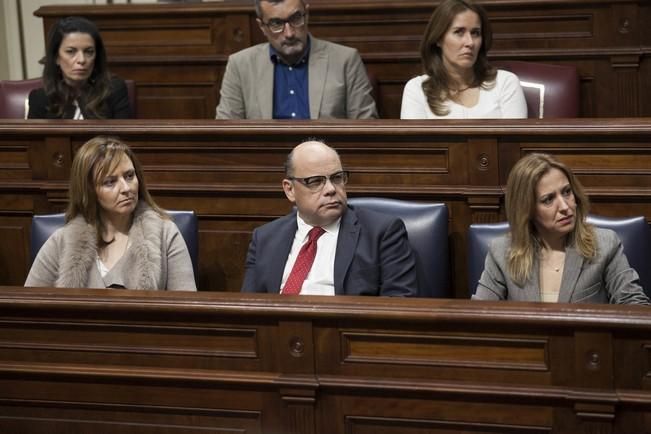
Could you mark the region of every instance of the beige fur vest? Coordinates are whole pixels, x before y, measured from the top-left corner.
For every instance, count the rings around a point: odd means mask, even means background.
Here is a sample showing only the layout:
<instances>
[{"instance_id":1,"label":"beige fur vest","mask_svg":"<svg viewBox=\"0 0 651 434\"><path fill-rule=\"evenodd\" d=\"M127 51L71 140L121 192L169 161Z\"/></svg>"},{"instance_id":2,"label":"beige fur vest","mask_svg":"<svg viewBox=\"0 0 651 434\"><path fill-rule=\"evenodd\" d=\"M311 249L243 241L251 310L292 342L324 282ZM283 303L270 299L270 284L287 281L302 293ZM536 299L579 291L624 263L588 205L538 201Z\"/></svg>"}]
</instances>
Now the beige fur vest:
<instances>
[{"instance_id":1,"label":"beige fur vest","mask_svg":"<svg viewBox=\"0 0 651 434\"><path fill-rule=\"evenodd\" d=\"M130 246L125 253L123 272L126 287L133 289L158 289L159 284L158 280L161 276L163 219L142 200L134 212L134 218L129 233L129 240ZM91 267L96 267L97 249L96 229L87 223L83 217L77 216L64 227L65 234L58 279L55 283L57 287L83 288L87 286Z\"/></svg>"}]
</instances>

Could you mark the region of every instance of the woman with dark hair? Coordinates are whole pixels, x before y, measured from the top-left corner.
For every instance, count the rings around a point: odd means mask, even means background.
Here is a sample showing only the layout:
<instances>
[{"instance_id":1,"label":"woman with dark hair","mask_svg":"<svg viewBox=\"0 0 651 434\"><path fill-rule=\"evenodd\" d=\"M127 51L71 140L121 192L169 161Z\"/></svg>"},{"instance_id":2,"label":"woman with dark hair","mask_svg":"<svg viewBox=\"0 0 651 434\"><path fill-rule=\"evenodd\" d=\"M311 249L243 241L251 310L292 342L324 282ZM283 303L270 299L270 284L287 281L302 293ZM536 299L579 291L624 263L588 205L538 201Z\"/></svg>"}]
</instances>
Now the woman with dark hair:
<instances>
[{"instance_id":1,"label":"woman with dark hair","mask_svg":"<svg viewBox=\"0 0 651 434\"><path fill-rule=\"evenodd\" d=\"M468 118L527 118L527 110L525 98L517 76L507 71L497 70L488 64L487 54L492 42L492 32L487 15L483 8L469 0L444 0L434 11L427 26L420 48L422 62L425 74L412 79L406 84L403 94L401 112L401 119Z\"/></svg>"},{"instance_id":2,"label":"woman with dark hair","mask_svg":"<svg viewBox=\"0 0 651 434\"><path fill-rule=\"evenodd\" d=\"M131 117L127 89L124 81L110 74L107 67L107 57L103 42L95 24L85 18L77 17L68 17L60 20L50 29L47 40L42 82L44 86L31 92L28 101L29 106L28 119L119 119Z\"/></svg>"},{"instance_id":3,"label":"woman with dark hair","mask_svg":"<svg viewBox=\"0 0 651 434\"><path fill-rule=\"evenodd\" d=\"M565 165L545 154L530 154L518 161L509 174L505 202L506 213L510 228L509 234L499 238L491 244L483 272L473 299L560 302L579 302L633 304L650 304L640 285L638 273L630 267L617 234L611 230L594 227L585 222L589 207L589 201L580 183Z\"/></svg>"},{"instance_id":4,"label":"woman with dark hair","mask_svg":"<svg viewBox=\"0 0 651 434\"><path fill-rule=\"evenodd\" d=\"M115 138L98 136L88 141L77 152L72 164L65 226L57 230L45 243L35 259L24 286L40 286L86 288L116 288L158 290L196 290L192 264L187 247L176 225L154 201L146 188L142 167L131 149L123 142Z\"/></svg>"}]
</instances>

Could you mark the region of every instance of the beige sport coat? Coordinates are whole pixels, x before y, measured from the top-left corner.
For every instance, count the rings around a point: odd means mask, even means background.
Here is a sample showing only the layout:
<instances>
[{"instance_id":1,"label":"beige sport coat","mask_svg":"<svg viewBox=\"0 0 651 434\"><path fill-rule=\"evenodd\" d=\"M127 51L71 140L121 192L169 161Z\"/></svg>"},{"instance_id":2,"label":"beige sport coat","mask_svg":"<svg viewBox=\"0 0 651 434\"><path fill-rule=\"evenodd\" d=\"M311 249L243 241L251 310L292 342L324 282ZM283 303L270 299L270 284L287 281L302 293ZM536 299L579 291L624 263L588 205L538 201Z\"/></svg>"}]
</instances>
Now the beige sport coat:
<instances>
[{"instance_id":1,"label":"beige sport coat","mask_svg":"<svg viewBox=\"0 0 651 434\"><path fill-rule=\"evenodd\" d=\"M358 52L352 48L321 40L310 36L311 43L308 64L308 76L310 119L338 118L345 119L362 119L377 118L377 110L372 94L372 88ZM274 66L270 58L269 43L263 43L243 50L230 56L222 82L219 104L216 111L216 119L273 119L273 100Z\"/></svg>"}]
</instances>

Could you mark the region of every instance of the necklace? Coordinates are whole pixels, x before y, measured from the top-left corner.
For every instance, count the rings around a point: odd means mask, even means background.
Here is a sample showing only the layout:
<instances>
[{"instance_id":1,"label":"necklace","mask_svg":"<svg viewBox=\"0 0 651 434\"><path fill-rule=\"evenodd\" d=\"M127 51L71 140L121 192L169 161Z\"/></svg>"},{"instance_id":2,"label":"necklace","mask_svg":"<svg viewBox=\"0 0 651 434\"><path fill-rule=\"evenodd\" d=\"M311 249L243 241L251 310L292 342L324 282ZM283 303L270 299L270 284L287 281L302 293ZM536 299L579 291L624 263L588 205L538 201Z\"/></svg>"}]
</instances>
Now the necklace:
<instances>
[{"instance_id":1,"label":"necklace","mask_svg":"<svg viewBox=\"0 0 651 434\"><path fill-rule=\"evenodd\" d=\"M553 270L554 272L558 273L564 268L565 255L565 251L559 252L553 252L543 249L541 260L544 265L549 269Z\"/></svg>"},{"instance_id":2,"label":"necklace","mask_svg":"<svg viewBox=\"0 0 651 434\"><path fill-rule=\"evenodd\" d=\"M551 269L558 273L559 272L563 269L564 265L564 260L565 258L563 254L560 259L561 259L560 264L558 261L554 261L555 263L559 265L553 265L551 259L550 257L548 262Z\"/></svg>"}]
</instances>

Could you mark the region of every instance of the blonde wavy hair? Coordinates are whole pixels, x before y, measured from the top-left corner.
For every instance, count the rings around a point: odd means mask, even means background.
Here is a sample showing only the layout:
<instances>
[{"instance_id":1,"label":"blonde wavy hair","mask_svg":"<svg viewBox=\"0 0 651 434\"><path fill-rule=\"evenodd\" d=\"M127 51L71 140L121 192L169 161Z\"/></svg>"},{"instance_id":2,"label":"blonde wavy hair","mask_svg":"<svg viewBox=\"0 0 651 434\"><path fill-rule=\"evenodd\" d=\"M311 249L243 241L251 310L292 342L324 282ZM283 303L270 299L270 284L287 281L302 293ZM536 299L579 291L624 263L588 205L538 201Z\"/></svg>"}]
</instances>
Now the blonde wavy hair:
<instances>
[{"instance_id":1,"label":"blonde wavy hair","mask_svg":"<svg viewBox=\"0 0 651 434\"><path fill-rule=\"evenodd\" d=\"M509 174L505 199L506 216L510 226L510 246L507 256L507 268L512 280L519 285L524 285L531 276L534 263L542 248L542 241L536 230L533 220L536 209L537 201L536 188L541 178L554 168L564 173L568 180L576 201L575 226L572 232L567 236L566 245L575 247L584 258L594 258L597 250L594 228L585 222L589 209L589 201L581 184L568 167L547 154L532 153L524 157L517 162Z\"/></svg>"}]
</instances>

